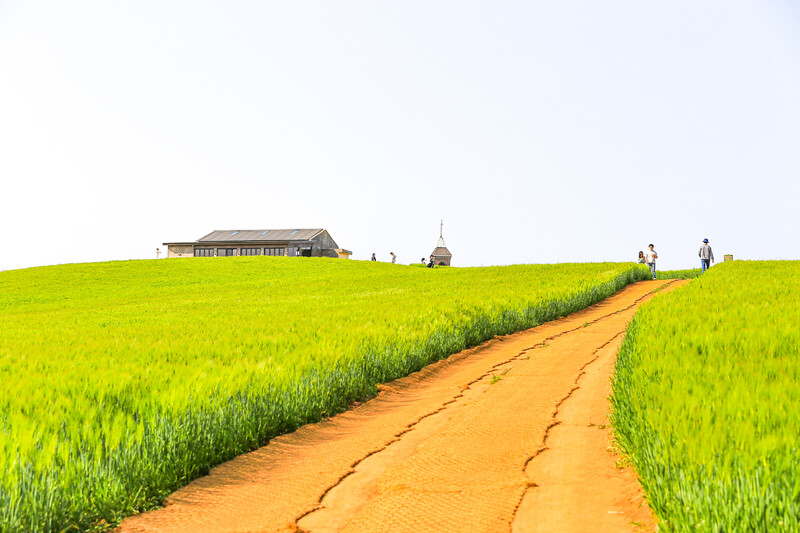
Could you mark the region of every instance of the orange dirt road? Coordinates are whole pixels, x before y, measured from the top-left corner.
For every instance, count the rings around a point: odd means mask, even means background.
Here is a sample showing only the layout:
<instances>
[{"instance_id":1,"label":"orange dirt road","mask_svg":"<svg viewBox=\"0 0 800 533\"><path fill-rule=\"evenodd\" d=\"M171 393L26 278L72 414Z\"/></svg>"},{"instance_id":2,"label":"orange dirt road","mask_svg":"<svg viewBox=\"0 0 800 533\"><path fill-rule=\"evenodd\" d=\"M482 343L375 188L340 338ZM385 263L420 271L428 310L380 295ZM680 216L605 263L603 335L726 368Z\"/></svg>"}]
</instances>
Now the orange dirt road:
<instances>
[{"instance_id":1,"label":"orange dirt road","mask_svg":"<svg viewBox=\"0 0 800 533\"><path fill-rule=\"evenodd\" d=\"M653 296L655 289L670 290L687 282L647 281L631 285L612 297L585 310L526 331L496 339L433 364L416 373L382 386L377 397L347 412L272 440L268 445L226 463L171 495L163 508L126 519L117 530L121 533L146 532L263 532L286 531L328 532L463 531L502 532L557 531L561 532L653 530L655 522L632 472L615 467L606 415L615 354L628 323L639 304Z\"/></svg>"}]
</instances>

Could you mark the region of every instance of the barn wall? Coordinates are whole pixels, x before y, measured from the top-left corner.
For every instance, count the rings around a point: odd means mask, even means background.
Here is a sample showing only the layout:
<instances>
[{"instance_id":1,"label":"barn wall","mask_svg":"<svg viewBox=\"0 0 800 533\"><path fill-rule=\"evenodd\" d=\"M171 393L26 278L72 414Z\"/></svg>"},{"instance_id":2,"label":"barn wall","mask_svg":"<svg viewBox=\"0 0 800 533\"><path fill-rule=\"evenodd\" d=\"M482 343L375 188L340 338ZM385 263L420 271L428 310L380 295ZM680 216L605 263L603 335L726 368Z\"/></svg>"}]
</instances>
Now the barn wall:
<instances>
[{"instance_id":1,"label":"barn wall","mask_svg":"<svg viewBox=\"0 0 800 533\"><path fill-rule=\"evenodd\" d=\"M339 248L335 241L331 237L327 231L323 231L313 239L314 244L312 254L315 257L325 257L338 258L340 255L336 252L336 248Z\"/></svg>"},{"instance_id":2,"label":"barn wall","mask_svg":"<svg viewBox=\"0 0 800 533\"><path fill-rule=\"evenodd\" d=\"M194 257L193 247L192 245L168 245L168 257Z\"/></svg>"}]
</instances>

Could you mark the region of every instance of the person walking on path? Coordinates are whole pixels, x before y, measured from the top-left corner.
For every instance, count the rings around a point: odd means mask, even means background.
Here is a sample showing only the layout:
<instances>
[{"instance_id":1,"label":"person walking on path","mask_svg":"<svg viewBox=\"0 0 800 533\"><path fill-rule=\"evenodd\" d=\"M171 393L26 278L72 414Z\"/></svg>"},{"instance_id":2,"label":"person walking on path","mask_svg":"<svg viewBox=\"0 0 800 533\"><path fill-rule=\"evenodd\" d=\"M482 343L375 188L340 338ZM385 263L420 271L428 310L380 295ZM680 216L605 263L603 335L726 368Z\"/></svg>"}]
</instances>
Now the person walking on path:
<instances>
[{"instance_id":1,"label":"person walking on path","mask_svg":"<svg viewBox=\"0 0 800 533\"><path fill-rule=\"evenodd\" d=\"M703 274L709 268L714 261L714 257L712 249L709 244L709 240L705 238L699 250L698 254L701 259L701 266Z\"/></svg>"},{"instance_id":2,"label":"person walking on path","mask_svg":"<svg viewBox=\"0 0 800 533\"><path fill-rule=\"evenodd\" d=\"M377 261L376 255L377 254L373 253L372 252L371 261Z\"/></svg>"},{"instance_id":3,"label":"person walking on path","mask_svg":"<svg viewBox=\"0 0 800 533\"><path fill-rule=\"evenodd\" d=\"M645 254L645 261L650 268L652 272L654 281L656 278L656 260L658 256L657 252L654 249L654 244L649 244L649 250Z\"/></svg>"},{"instance_id":4,"label":"person walking on path","mask_svg":"<svg viewBox=\"0 0 800 533\"><path fill-rule=\"evenodd\" d=\"M397 257L394 252L390 252L391 258L391 263L394 264L396 263L396 259Z\"/></svg>"}]
</instances>

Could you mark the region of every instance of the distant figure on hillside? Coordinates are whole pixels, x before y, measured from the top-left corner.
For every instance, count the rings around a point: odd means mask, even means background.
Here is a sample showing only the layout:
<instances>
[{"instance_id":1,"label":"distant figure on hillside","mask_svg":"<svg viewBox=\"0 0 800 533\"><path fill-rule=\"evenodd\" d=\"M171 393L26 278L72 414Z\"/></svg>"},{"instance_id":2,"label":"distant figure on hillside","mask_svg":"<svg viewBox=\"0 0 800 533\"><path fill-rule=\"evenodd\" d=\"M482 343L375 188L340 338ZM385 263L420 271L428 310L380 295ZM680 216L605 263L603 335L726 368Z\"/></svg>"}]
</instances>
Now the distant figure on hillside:
<instances>
[{"instance_id":1,"label":"distant figure on hillside","mask_svg":"<svg viewBox=\"0 0 800 533\"><path fill-rule=\"evenodd\" d=\"M654 281L656 278L656 260L658 256L657 252L654 249L654 244L649 244L649 250L645 254L645 261L650 268L652 272Z\"/></svg>"},{"instance_id":2,"label":"distant figure on hillside","mask_svg":"<svg viewBox=\"0 0 800 533\"><path fill-rule=\"evenodd\" d=\"M377 261L376 255L377 254L373 253L372 252L371 261Z\"/></svg>"},{"instance_id":3,"label":"distant figure on hillside","mask_svg":"<svg viewBox=\"0 0 800 533\"><path fill-rule=\"evenodd\" d=\"M396 263L396 259L397 257L394 252L390 252L391 258L391 263L394 264Z\"/></svg>"},{"instance_id":4,"label":"distant figure on hillside","mask_svg":"<svg viewBox=\"0 0 800 533\"><path fill-rule=\"evenodd\" d=\"M425 266L426 265L426 261L424 257L422 258L421 259L421 264Z\"/></svg>"},{"instance_id":5,"label":"distant figure on hillside","mask_svg":"<svg viewBox=\"0 0 800 533\"><path fill-rule=\"evenodd\" d=\"M701 259L701 266L703 274L714 262L714 257L712 249L709 244L709 240L705 238L699 250L698 254Z\"/></svg>"},{"instance_id":6,"label":"distant figure on hillside","mask_svg":"<svg viewBox=\"0 0 800 533\"><path fill-rule=\"evenodd\" d=\"M427 265L428 268L433 268L434 266L434 260L432 255L430 258L430 260Z\"/></svg>"},{"instance_id":7,"label":"distant figure on hillside","mask_svg":"<svg viewBox=\"0 0 800 533\"><path fill-rule=\"evenodd\" d=\"M638 263L640 264L644 264L646 263L644 253L643 251L639 251L638 258Z\"/></svg>"}]
</instances>

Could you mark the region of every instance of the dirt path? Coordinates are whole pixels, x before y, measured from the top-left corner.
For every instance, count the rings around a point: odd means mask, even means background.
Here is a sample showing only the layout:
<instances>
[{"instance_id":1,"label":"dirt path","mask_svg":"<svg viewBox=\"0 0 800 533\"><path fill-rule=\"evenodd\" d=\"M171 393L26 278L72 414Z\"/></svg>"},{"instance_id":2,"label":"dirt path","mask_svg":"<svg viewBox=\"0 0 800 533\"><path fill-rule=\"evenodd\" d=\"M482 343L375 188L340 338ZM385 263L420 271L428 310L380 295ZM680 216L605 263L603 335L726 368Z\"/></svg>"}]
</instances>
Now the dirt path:
<instances>
[{"instance_id":1,"label":"dirt path","mask_svg":"<svg viewBox=\"0 0 800 533\"><path fill-rule=\"evenodd\" d=\"M431 365L421 371L383 386L378 396L348 412L272 440L269 445L224 464L170 496L164 508L126 519L119 532L167 531L178 532L306 531L310 532L357 531L632 531L636 524L651 530L654 524L633 473L615 467L606 418L609 378L625 327L638 306L663 285L667 291L685 282L638 282L594 307L527 331L499 338Z\"/></svg>"}]
</instances>

